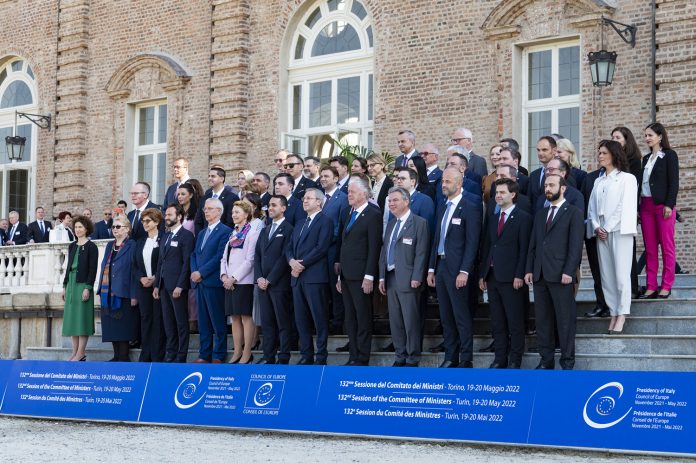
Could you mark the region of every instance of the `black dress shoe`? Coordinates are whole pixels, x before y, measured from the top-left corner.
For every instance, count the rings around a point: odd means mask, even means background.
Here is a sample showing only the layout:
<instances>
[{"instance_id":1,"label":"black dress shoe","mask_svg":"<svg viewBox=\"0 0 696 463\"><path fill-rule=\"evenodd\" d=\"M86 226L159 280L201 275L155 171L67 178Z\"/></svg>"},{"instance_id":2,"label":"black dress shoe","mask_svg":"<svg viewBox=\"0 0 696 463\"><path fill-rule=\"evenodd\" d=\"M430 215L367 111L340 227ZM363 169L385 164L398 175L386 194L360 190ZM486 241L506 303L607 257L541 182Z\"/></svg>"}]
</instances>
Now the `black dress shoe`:
<instances>
[{"instance_id":1,"label":"black dress shoe","mask_svg":"<svg viewBox=\"0 0 696 463\"><path fill-rule=\"evenodd\" d=\"M385 352L395 352L395 350L393 342L388 345L381 348L380 351Z\"/></svg>"},{"instance_id":2,"label":"black dress shoe","mask_svg":"<svg viewBox=\"0 0 696 463\"><path fill-rule=\"evenodd\" d=\"M309 359L303 358L304 359L300 359L297 363L297 365L313 365L314 363L313 359Z\"/></svg>"},{"instance_id":3,"label":"black dress shoe","mask_svg":"<svg viewBox=\"0 0 696 463\"><path fill-rule=\"evenodd\" d=\"M406 362L404 361L395 361L392 365L392 367L404 367L406 366Z\"/></svg>"},{"instance_id":4,"label":"black dress shoe","mask_svg":"<svg viewBox=\"0 0 696 463\"><path fill-rule=\"evenodd\" d=\"M473 362L471 361L462 361L458 366L458 368L473 368Z\"/></svg>"},{"instance_id":5,"label":"black dress shoe","mask_svg":"<svg viewBox=\"0 0 696 463\"><path fill-rule=\"evenodd\" d=\"M417 363L412 363L406 362L404 366L405 367L417 367L420 365Z\"/></svg>"},{"instance_id":6,"label":"black dress shoe","mask_svg":"<svg viewBox=\"0 0 696 463\"><path fill-rule=\"evenodd\" d=\"M658 293L656 297L658 298L656 299L667 299L669 298L671 294L671 289L668 293L663 295Z\"/></svg>"},{"instance_id":7,"label":"black dress shoe","mask_svg":"<svg viewBox=\"0 0 696 463\"><path fill-rule=\"evenodd\" d=\"M263 358L256 362L256 364L275 364L276 362L275 360L271 359L265 359Z\"/></svg>"},{"instance_id":8,"label":"black dress shoe","mask_svg":"<svg viewBox=\"0 0 696 463\"><path fill-rule=\"evenodd\" d=\"M493 341L486 347L481 348L480 347L479 352L494 352L494 341Z\"/></svg>"},{"instance_id":9,"label":"black dress shoe","mask_svg":"<svg viewBox=\"0 0 696 463\"><path fill-rule=\"evenodd\" d=\"M350 350L350 341L343 346L336 348L336 352L349 352Z\"/></svg>"},{"instance_id":10,"label":"black dress shoe","mask_svg":"<svg viewBox=\"0 0 696 463\"><path fill-rule=\"evenodd\" d=\"M440 365L439 368L457 368L459 364L448 360L444 360Z\"/></svg>"},{"instance_id":11,"label":"black dress shoe","mask_svg":"<svg viewBox=\"0 0 696 463\"><path fill-rule=\"evenodd\" d=\"M595 306L594 310L590 312L586 312L584 315L588 318L607 317L610 315L609 309L605 307Z\"/></svg>"},{"instance_id":12,"label":"black dress shoe","mask_svg":"<svg viewBox=\"0 0 696 463\"><path fill-rule=\"evenodd\" d=\"M139 341L130 341L129 344L129 348L133 349L137 349L141 347L141 342Z\"/></svg>"},{"instance_id":13,"label":"black dress shoe","mask_svg":"<svg viewBox=\"0 0 696 463\"><path fill-rule=\"evenodd\" d=\"M520 363L510 363L507 368L510 369L520 369L521 367Z\"/></svg>"},{"instance_id":14,"label":"black dress shoe","mask_svg":"<svg viewBox=\"0 0 696 463\"><path fill-rule=\"evenodd\" d=\"M540 362L536 367L535 369L542 370L552 370L555 368L553 367L555 366L551 365L544 364Z\"/></svg>"},{"instance_id":15,"label":"black dress shoe","mask_svg":"<svg viewBox=\"0 0 696 463\"><path fill-rule=\"evenodd\" d=\"M437 353L444 352L445 350L444 346L444 342L443 342L438 345L428 350L432 353Z\"/></svg>"},{"instance_id":16,"label":"black dress shoe","mask_svg":"<svg viewBox=\"0 0 696 463\"><path fill-rule=\"evenodd\" d=\"M367 366L367 363L359 360L351 360L347 362L344 366Z\"/></svg>"},{"instance_id":17,"label":"black dress shoe","mask_svg":"<svg viewBox=\"0 0 696 463\"><path fill-rule=\"evenodd\" d=\"M652 293L648 294L647 292L642 294L637 298L639 299L657 299L658 297L658 291L653 291Z\"/></svg>"},{"instance_id":18,"label":"black dress shoe","mask_svg":"<svg viewBox=\"0 0 696 463\"><path fill-rule=\"evenodd\" d=\"M489 368L492 369L503 369L507 368L507 365L505 364L500 363L496 362L494 362L490 364Z\"/></svg>"}]
</instances>

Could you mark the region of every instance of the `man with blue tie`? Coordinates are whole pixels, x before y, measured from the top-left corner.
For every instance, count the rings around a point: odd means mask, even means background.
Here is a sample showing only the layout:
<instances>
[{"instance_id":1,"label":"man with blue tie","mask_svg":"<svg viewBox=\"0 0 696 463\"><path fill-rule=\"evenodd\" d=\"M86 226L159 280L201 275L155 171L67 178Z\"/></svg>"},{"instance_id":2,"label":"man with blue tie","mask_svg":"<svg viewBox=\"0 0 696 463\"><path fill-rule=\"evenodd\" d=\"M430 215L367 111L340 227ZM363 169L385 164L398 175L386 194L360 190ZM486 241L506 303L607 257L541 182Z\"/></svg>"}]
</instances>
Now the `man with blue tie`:
<instances>
[{"instance_id":1,"label":"man with blue tie","mask_svg":"<svg viewBox=\"0 0 696 463\"><path fill-rule=\"evenodd\" d=\"M348 191L348 184L350 176L350 166L348 161L346 157L342 156L335 156L330 159L330 166L336 169L338 173L339 179L338 177L337 187L343 192L347 195Z\"/></svg>"},{"instance_id":2,"label":"man with blue tie","mask_svg":"<svg viewBox=\"0 0 696 463\"><path fill-rule=\"evenodd\" d=\"M165 224L168 230L164 238L164 244L159 254L158 270L155 276L155 283L153 293L154 299L161 299L162 317L164 324L166 339L166 349L165 362L176 362L185 363L187 358L189 343L188 308L188 290L190 286L190 267L191 255L194 250L195 240L193 234L181 226L185 215L181 204L170 204L165 211Z\"/></svg>"},{"instance_id":3,"label":"man with blue tie","mask_svg":"<svg viewBox=\"0 0 696 463\"><path fill-rule=\"evenodd\" d=\"M298 365L325 365L328 357L327 345L328 337L328 312L326 304L328 293L328 251L334 231L333 222L320 211L324 196L320 189L310 188L305 191L303 199L303 207L307 215L303 225L298 224L294 229L291 241L286 253L287 259L291 269L291 282L296 323L299 334L301 355ZM312 335L312 326L316 333L316 357L315 359Z\"/></svg>"},{"instance_id":4,"label":"man with blue tie","mask_svg":"<svg viewBox=\"0 0 696 463\"><path fill-rule=\"evenodd\" d=\"M457 168L449 167L443 172L442 187L447 202L440 205L436 217L437 230L432 244L428 274L428 286L436 287L444 336L445 358L440 367L445 368L461 367L466 368L473 368L473 340L472 317L470 310L468 293L472 285L477 285L476 281L469 281L469 274L473 270L477 254L481 225L481 214L477 212L475 207L462 197L462 174Z\"/></svg>"},{"instance_id":5,"label":"man with blue tie","mask_svg":"<svg viewBox=\"0 0 696 463\"><path fill-rule=\"evenodd\" d=\"M289 173L283 173L276 175L274 181L274 190L276 195L281 195L286 197L288 205L285 214L285 220L289 222L294 227L298 224L302 223L306 217L306 214L303 209L301 200L293 195L294 179Z\"/></svg>"},{"instance_id":6,"label":"man with blue tie","mask_svg":"<svg viewBox=\"0 0 696 463\"><path fill-rule=\"evenodd\" d=\"M52 228L51 222L44 220L45 212L43 207L40 206L35 209L35 214L36 220L28 225L28 234L29 242L34 243L45 243L49 241L49 233Z\"/></svg>"},{"instance_id":7,"label":"man with blue tie","mask_svg":"<svg viewBox=\"0 0 696 463\"><path fill-rule=\"evenodd\" d=\"M418 178L417 172L413 169L401 167L394 168L394 181L396 186L403 188L409 193L410 201L409 207L411 212L420 217L426 220L431 236L433 232L435 224L435 206L431 198L427 195L416 190L416 185ZM386 212L387 222L391 220L395 216L390 212Z\"/></svg>"},{"instance_id":8,"label":"man with blue tie","mask_svg":"<svg viewBox=\"0 0 696 463\"><path fill-rule=\"evenodd\" d=\"M545 168L548 162L555 158L557 144L555 139L550 136L542 136L537 142L536 148L537 152L537 156L541 166L530 173L527 194L529 196L532 208L536 208L537 200L539 196L544 196Z\"/></svg>"},{"instance_id":9,"label":"man with blue tie","mask_svg":"<svg viewBox=\"0 0 696 463\"><path fill-rule=\"evenodd\" d=\"M263 358L256 363L263 364L288 364L291 354L293 317L292 296L290 282L290 268L287 263L285 252L290 244L293 228L284 218L284 214L287 207L287 197L280 195L273 195L268 204L268 216L272 222L260 233L256 247L254 265L254 276L259 288L258 294L261 313L261 324L263 333L262 342Z\"/></svg>"},{"instance_id":10,"label":"man with blue tie","mask_svg":"<svg viewBox=\"0 0 696 463\"><path fill-rule=\"evenodd\" d=\"M345 315L342 297L336 288L336 283L338 279L338 273L335 268L338 250L336 245L340 231L341 219L346 213L349 207L347 198L347 194L340 190L337 184L339 178L338 173L334 167L326 166L320 170L320 181L325 193L324 203L322 209L323 214L333 221L334 227L331 242L328 253L329 277L329 283L331 295L330 326L329 325L330 334L342 334Z\"/></svg>"},{"instance_id":11,"label":"man with blue tie","mask_svg":"<svg viewBox=\"0 0 696 463\"><path fill-rule=\"evenodd\" d=\"M200 339L199 357L196 363L211 363L223 363L227 353L227 328L224 307L224 289L219 276L220 272L220 264L229 236L233 230L220 222L224 209L223 203L219 199L209 198L205 202L202 209L208 226L198 234L194 250L191 256L191 273L190 278L193 283L192 287L197 288L196 292L198 308Z\"/></svg>"},{"instance_id":12,"label":"man with blue tie","mask_svg":"<svg viewBox=\"0 0 696 463\"><path fill-rule=\"evenodd\" d=\"M205 228L206 224L203 208L207 199L219 199L223 206L223 212L220 218L222 223L230 227L234 226L231 215L232 208L234 203L240 199L230 186L225 184L226 172L221 166L212 166L209 171L208 176L208 183L210 187L204 194L199 203L199 209L194 219L195 225L196 237Z\"/></svg>"},{"instance_id":13,"label":"man with blue tie","mask_svg":"<svg viewBox=\"0 0 696 463\"><path fill-rule=\"evenodd\" d=\"M414 132L407 129L399 132L397 140L399 151L402 153L395 159L395 167L408 167L408 162L412 157L421 156L415 148L416 141Z\"/></svg>"},{"instance_id":14,"label":"man with blue tie","mask_svg":"<svg viewBox=\"0 0 696 463\"><path fill-rule=\"evenodd\" d=\"M389 192L388 205L393 217L388 224L385 236L385 244L382 248L379 265L379 291L388 297L390 327L395 351L394 367L417 367L420 360L422 333L421 310L419 301L427 269L430 244L430 236L426 220L412 213L409 207L409 193L402 187L392 187Z\"/></svg>"}]
</instances>

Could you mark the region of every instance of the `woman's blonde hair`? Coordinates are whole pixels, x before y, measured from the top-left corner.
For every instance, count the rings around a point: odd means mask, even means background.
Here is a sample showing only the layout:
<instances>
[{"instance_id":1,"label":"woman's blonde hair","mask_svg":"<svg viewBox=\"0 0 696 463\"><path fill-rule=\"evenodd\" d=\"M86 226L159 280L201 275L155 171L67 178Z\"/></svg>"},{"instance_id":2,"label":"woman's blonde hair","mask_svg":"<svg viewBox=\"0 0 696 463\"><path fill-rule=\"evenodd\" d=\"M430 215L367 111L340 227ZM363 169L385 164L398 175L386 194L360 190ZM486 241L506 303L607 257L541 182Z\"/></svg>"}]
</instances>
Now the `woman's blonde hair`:
<instances>
[{"instance_id":1,"label":"woman's blonde hair","mask_svg":"<svg viewBox=\"0 0 696 463\"><path fill-rule=\"evenodd\" d=\"M557 140L557 149L562 149L560 150L567 151L570 155L568 163L573 167L580 168L580 164L577 158L576 154L576 150L572 142L568 138L565 138Z\"/></svg>"}]
</instances>

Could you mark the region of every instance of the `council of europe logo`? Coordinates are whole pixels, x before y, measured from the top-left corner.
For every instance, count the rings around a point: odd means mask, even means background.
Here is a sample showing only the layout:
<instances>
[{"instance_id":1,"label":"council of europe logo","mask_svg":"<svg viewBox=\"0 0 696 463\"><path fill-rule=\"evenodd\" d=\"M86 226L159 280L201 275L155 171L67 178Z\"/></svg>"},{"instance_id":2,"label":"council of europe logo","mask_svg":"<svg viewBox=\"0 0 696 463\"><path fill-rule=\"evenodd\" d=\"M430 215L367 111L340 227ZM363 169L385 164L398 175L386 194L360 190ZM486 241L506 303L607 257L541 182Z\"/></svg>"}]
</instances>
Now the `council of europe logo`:
<instances>
[{"instance_id":1,"label":"council of europe logo","mask_svg":"<svg viewBox=\"0 0 696 463\"><path fill-rule=\"evenodd\" d=\"M261 380L251 379L249 383L249 388L245 408L256 408L279 409L284 389L285 380Z\"/></svg>"},{"instance_id":2,"label":"council of europe logo","mask_svg":"<svg viewBox=\"0 0 696 463\"><path fill-rule=\"evenodd\" d=\"M175 391L174 398L175 405L180 409L188 409L193 407L205 397L206 393L203 389L199 390L199 388L203 380L203 375L199 372L194 372L183 379Z\"/></svg>"},{"instance_id":3,"label":"council of europe logo","mask_svg":"<svg viewBox=\"0 0 696 463\"><path fill-rule=\"evenodd\" d=\"M618 416L622 413L616 409L624 392L624 388L622 384L618 382L610 382L601 386L592 393L587 400L583 409L583 417L586 424L591 427L597 429L605 429L614 426L623 420L631 412L632 406L622 415Z\"/></svg>"}]
</instances>

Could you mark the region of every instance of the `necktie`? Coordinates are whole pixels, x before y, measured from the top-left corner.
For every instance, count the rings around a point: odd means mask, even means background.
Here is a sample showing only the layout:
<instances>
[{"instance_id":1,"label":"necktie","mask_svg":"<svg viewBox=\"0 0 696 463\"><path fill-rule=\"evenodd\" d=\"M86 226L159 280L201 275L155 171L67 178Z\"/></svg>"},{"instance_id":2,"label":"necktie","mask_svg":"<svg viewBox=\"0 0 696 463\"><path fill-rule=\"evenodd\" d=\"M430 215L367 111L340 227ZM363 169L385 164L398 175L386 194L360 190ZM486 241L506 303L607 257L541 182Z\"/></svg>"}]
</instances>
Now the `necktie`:
<instances>
[{"instance_id":1,"label":"necktie","mask_svg":"<svg viewBox=\"0 0 696 463\"><path fill-rule=\"evenodd\" d=\"M40 229L41 233L42 238L44 234L45 234L43 221L40 221L39 224Z\"/></svg>"},{"instance_id":2,"label":"necktie","mask_svg":"<svg viewBox=\"0 0 696 463\"><path fill-rule=\"evenodd\" d=\"M269 240L272 238L278 226L277 223L273 222L270 228L269 236Z\"/></svg>"},{"instance_id":3,"label":"necktie","mask_svg":"<svg viewBox=\"0 0 696 463\"><path fill-rule=\"evenodd\" d=\"M438 255L443 255L445 252L445 237L447 229L449 212L452 205L452 201L448 201L446 207L441 224L440 237L438 245Z\"/></svg>"},{"instance_id":4,"label":"necktie","mask_svg":"<svg viewBox=\"0 0 696 463\"><path fill-rule=\"evenodd\" d=\"M11 227L10 234L8 239L11 241L15 240L14 239L14 237L16 230L17 226L16 224Z\"/></svg>"},{"instance_id":5,"label":"necktie","mask_svg":"<svg viewBox=\"0 0 696 463\"><path fill-rule=\"evenodd\" d=\"M358 213L355 209L351 212L351 216L349 221L346 227L346 232L350 231L350 230L352 227L357 218Z\"/></svg>"},{"instance_id":6,"label":"necktie","mask_svg":"<svg viewBox=\"0 0 696 463\"><path fill-rule=\"evenodd\" d=\"M133 224L132 223L133 235L134 235L139 223L140 211L141 210L136 209L135 212Z\"/></svg>"},{"instance_id":7,"label":"necktie","mask_svg":"<svg viewBox=\"0 0 696 463\"><path fill-rule=\"evenodd\" d=\"M543 167L541 167L540 180L539 186L542 187L543 187L544 183L545 173L545 168Z\"/></svg>"},{"instance_id":8,"label":"necktie","mask_svg":"<svg viewBox=\"0 0 696 463\"><path fill-rule=\"evenodd\" d=\"M387 262L388 267L392 267L395 265L394 261L395 247L398 240L398 236L400 229L401 224L401 220L398 219L395 226L391 239L388 251Z\"/></svg>"},{"instance_id":9,"label":"necktie","mask_svg":"<svg viewBox=\"0 0 696 463\"><path fill-rule=\"evenodd\" d=\"M165 248L168 248L172 237L173 236L172 232L168 232L167 234L167 238L165 242Z\"/></svg>"},{"instance_id":10,"label":"necktie","mask_svg":"<svg viewBox=\"0 0 696 463\"><path fill-rule=\"evenodd\" d=\"M501 235L505 221L505 212L501 212L500 214L500 218L498 223L497 234L499 236Z\"/></svg>"},{"instance_id":11,"label":"necktie","mask_svg":"<svg viewBox=\"0 0 696 463\"><path fill-rule=\"evenodd\" d=\"M201 245L201 250L203 250L208 239L211 233L211 229L208 227L204 236L204 238Z\"/></svg>"},{"instance_id":12,"label":"necktie","mask_svg":"<svg viewBox=\"0 0 696 463\"><path fill-rule=\"evenodd\" d=\"M218 194L214 193L213 192L212 197L213 199L217 199L218 198Z\"/></svg>"},{"instance_id":13,"label":"necktie","mask_svg":"<svg viewBox=\"0 0 696 463\"><path fill-rule=\"evenodd\" d=\"M552 206L551 205L550 212L547 218L546 225L545 230L546 228L546 232L548 232L552 224L555 213L556 206Z\"/></svg>"},{"instance_id":14,"label":"necktie","mask_svg":"<svg viewBox=\"0 0 696 463\"><path fill-rule=\"evenodd\" d=\"M304 233L309 227L311 220L310 216L309 218L308 216L302 228L298 237L298 241L301 240L302 236Z\"/></svg>"},{"instance_id":15,"label":"necktie","mask_svg":"<svg viewBox=\"0 0 696 463\"><path fill-rule=\"evenodd\" d=\"M327 202L331 199L331 195L327 194L325 194L326 202Z\"/></svg>"}]
</instances>

